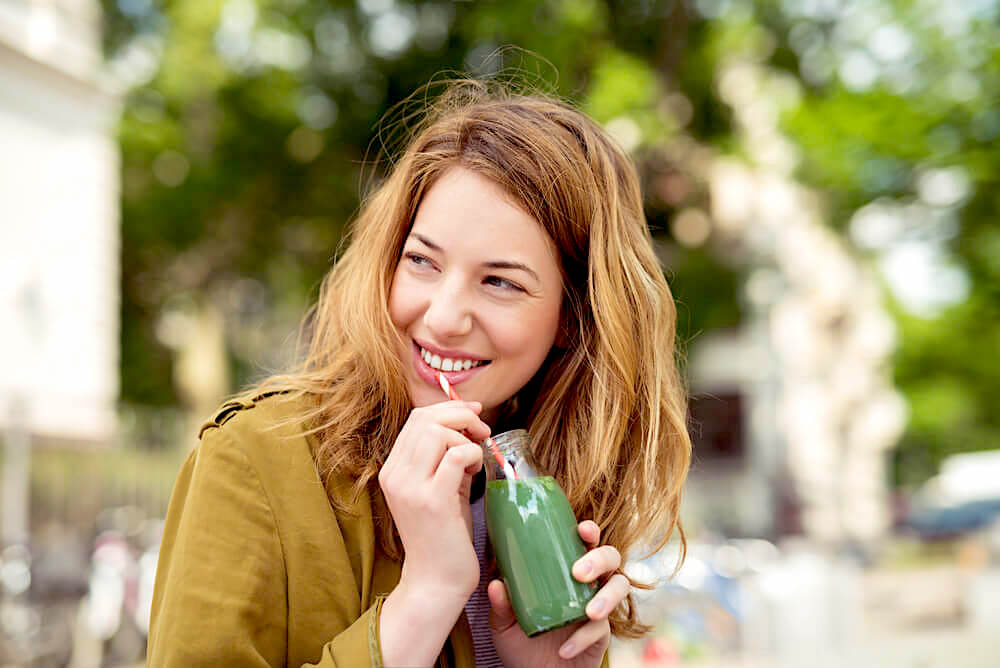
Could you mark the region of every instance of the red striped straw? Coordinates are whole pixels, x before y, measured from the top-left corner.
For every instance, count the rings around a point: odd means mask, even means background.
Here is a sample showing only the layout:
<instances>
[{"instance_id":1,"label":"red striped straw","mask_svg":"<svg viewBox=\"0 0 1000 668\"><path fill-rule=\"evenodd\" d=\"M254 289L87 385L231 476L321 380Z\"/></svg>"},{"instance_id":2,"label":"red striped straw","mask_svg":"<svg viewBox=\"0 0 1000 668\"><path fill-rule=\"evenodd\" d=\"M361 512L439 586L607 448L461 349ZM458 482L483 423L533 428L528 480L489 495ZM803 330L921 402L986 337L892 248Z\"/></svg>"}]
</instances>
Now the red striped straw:
<instances>
[{"instance_id":1,"label":"red striped straw","mask_svg":"<svg viewBox=\"0 0 1000 668\"><path fill-rule=\"evenodd\" d=\"M487 437L486 442L489 450L497 462L502 468L506 477L510 480L518 480L516 472L510 463L506 461L492 437ZM450 400L463 401L457 393L451 386L449 382L441 372L437 372L436 376L440 386Z\"/></svg>"}]
</instances>

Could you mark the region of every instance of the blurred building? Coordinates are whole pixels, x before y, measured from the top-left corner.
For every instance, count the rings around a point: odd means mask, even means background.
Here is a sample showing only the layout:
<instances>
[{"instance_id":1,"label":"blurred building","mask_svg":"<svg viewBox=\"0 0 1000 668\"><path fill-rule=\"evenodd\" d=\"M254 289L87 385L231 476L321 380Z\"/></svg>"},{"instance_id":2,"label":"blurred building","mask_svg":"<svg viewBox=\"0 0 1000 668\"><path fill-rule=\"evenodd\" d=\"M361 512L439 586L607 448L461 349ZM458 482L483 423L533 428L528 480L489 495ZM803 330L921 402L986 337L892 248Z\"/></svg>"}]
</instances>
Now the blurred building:
<instances>
[{"instance_id":1,"label":"blurred building","mask_svg":"<svg viewBox=\"0 0 1000 668\"><path fill-rule=\"evenodd\" d=\"M710 194L707 212L697 212L720 250L739 258L747 274L742 297L748 317L737 331L711 333L694 342L690 358L693 433L696 444L689 499L704 524L733 534L772 536L798 532L825 544L868 544L884 536L892 524L887 460L906 423L906 404L891 383L890 357L895 347L895 330L873 271L829 227L821 197L793 180L797 153L776 125L783 105L795 100L788 81L751 62L734 61L719 74L720 95L732 106L735 129L749 162L716 155L700 161L699 174Z\"/></svg>"},{"instance_id":2,"label":"blurred building","mask_svg":"<svg viewBox=\"0 0 1000 668\"><path fill-rule=\"evenodd\" d=\"M693 347L690 364L692 394L691 419L696 449L690 489L693 503L708 525L734 535L776 536L801 533L826 544L849 542L864 544L884 536L891 524L887 463L889 451L899 437L906 417L902 399L891 385L888 360L894 345L894 330L874 277L845 250L833 234L808 213L808 204L800 201L793 207L800 217L782 217L782 231L766 243L767 251L756 258L744 289L749 319L738 330L706 333ZM788 196L798 199L805 192L786 183Z\"/></svg>"},{"instance_id":3,"label":"blurred building","mask_svg":"<svg viewBox=\"0 0 1000 668\"><path fill-rule=\"evenodd\" d=\"M0 431L17 431L33 437L108 442L114 431L118 386L119 158L115 132L119 103L102 80L100 4L95 0L6 0L0 3L0 323Z\"/></svg>"}]
</instances>

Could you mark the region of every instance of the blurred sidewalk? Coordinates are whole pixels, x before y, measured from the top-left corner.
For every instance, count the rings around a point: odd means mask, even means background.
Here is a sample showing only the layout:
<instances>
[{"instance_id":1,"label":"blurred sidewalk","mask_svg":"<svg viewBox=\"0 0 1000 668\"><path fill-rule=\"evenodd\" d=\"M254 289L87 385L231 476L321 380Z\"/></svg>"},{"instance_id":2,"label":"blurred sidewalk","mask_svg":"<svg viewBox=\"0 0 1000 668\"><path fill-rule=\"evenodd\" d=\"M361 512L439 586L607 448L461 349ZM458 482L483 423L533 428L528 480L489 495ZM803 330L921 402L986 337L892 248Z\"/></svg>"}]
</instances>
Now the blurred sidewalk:
<instances>
[{"instance_id":1,"label":"blurred sidewalk","mask_svg":"<svg viewBox=\"0 0 1000 668\"><path fill-rule=\"evenodd\" d=\"M647 641L615 642L612 653L612 665L616 668L669 668L687 666L702 668L903 668L995 668L1000 665L1000 652L996 640L1000 632L1000 568L970 571L950 566L904 570L870 570L859 574L861 609L846 624L855 628L846 647L831 649L813 641L819 636L799 636L800 642L794 640L794 630L784 629L779 621L774 629L782 638L773 652L751 654L715 655L709 650L696 659L678 659L668 650L666 654L650 651L643 657ZM816 612L807 606L795 606L803 618L810 618ZM749 637L747 644L762 644ZM755 625L755 621L748 618L744 623Z\"/></svg>"}]
</instances>

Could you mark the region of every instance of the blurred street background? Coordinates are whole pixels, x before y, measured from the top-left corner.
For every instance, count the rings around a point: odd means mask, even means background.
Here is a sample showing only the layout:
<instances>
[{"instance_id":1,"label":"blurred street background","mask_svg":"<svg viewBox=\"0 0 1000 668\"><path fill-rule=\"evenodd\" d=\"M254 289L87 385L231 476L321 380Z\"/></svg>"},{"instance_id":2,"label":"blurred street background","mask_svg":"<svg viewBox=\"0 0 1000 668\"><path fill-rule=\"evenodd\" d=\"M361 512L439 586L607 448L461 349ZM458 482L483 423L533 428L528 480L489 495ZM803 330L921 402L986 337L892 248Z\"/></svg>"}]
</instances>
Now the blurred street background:
<instances>
[{"instance_id":1,"label":"blurred street background","mask_svg":"<svg viewBox=\"0 0 1000 668\"><path fill-rule=\"evenodd\" d=\"M315 295L368 180L387 171L379 152L398 148L399 126L380 118L419 85L452 72L511 77L570 98L607 128L634 157L642 173L648 219L677 302L696 451L682 512L690 550L676 576L677 544L655 555L631 554L629 573L660 584L640 597L640 611L655 630L647 638L613 644L613 666L963 668L1000 666L1000 413L995 407L1000 375L1000 0L517 0L465 2L388 0L0 0L0 666L130 666L142 664L160 527L179 462L196 441L197 427L227 395L289 361L299 319Z\"/></svg>"}]
</instances>

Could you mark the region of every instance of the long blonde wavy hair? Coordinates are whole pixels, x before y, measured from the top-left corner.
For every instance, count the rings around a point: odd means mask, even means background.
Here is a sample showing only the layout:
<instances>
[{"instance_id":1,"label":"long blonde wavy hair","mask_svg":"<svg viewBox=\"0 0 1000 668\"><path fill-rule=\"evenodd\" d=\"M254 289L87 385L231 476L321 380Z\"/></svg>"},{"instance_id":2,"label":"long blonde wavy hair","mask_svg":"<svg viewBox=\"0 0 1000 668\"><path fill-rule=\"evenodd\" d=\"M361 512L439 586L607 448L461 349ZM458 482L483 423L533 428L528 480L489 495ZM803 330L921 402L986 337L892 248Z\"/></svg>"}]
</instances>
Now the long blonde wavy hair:
<instances>
[{"instance_id":1,"label":"long blonde wavy hair","mask_svg":"<svg viewBox=\"0 0 1000 668\"><path fill-rule=\"evenodd\" d=\"M311 402L305 419L318 439L317 464L328 490L346 475L355 481L355 492L381 499L376 477L411 409L388 302L394 272L421 198L446 169L461 166L494 180L543 226L558 250L565 292L558 341L534 379L504 407L508 418L530 429L536 463L560 482L578 518L591 518L602 528L602 540L626 555L634 549L659 550L677 529L683 557L686 544L678 516L682 490L690 462L691 446L686 426L686 394L675 360L675 305L652 245L634 164L597 123L562 101L476 80L449 81L446 92L424 108L390 174L366 197L349 233L347 248L323 281L317 303L303 322L304 359L291 373L270 378L253 391L282 390ZM402 559L402 547L384 502L374 504L380 548L393 559ZM650 629L638 619L632 595L610 617L613 634L636 638ZM633 587L650 588L650 584L632 581Z\"/></svg>"}]
</instances>

